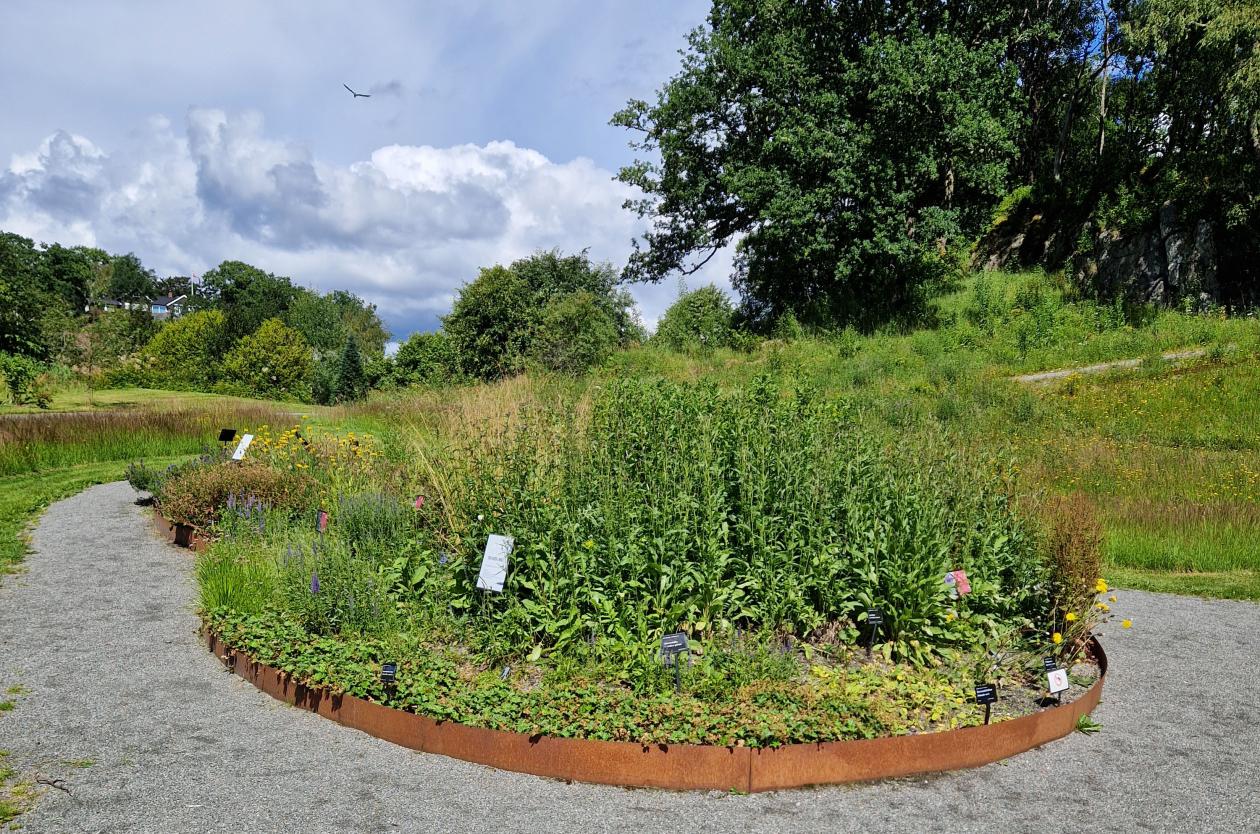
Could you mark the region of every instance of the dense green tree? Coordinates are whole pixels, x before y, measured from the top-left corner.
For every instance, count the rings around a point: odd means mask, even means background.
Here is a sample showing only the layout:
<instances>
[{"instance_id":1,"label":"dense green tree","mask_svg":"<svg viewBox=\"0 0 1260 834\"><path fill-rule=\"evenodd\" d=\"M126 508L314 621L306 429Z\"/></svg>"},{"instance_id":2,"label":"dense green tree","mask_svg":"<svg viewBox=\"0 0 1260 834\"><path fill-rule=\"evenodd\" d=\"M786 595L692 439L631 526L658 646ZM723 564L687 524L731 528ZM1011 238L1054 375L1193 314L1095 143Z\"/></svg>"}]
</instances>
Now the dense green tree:
<instances>
[{"instance_id":1,"label":"dense green tree","mask_svg":"<svg viewBox=\"0 0 1260 834\"><path fill-rule=\"evenodd\" d=\"M240 261L225 261L202 275L202 284L207 300L223 312L226 318L230 334L235 340L254 332L267 320L273 318L283 319L290 305L299 294L299 288L294 287L289 278L277 276Z\"/></svg>"},{"instance_id":2,"label":"dense green tree","mask_svg":"<svg viewBox=\"0 0 1260 834\"><path fill-rule=\"evenodd\" d=\"M735 337L734 322L735 312L729 298L715 286L708 285L689 292L683 291L677 300L663 314L652 341L675 350L694 349L708 349L732 346Z\"/></svg>"},{"instance_id":3,"label":"dense green tree","mask_svg":"<svg viewBox=\"0 0 1260 834\"><path fill-rule=\"evenodd\" d=\"M587 293L589 299L613 325L618 343L623 344L643 337L630 295L617 288L617 272L608 264L592 264L586 252L566 257L552 249L514 262L508 267L497 266L482 270L476 280L462 288L450 314L443 319L443 328L460 358L462 371L472 377L488 379L518 370L532 353L531 341L541 330L541 319L549 304L576 293Z\"/></svg>"},{"instance_id":4,"label":"dense green tree","mask_svg":"<svg viewBox=\"0 0 1260 834\"><path fill-rule=\"evenodd\" d=\"M44 261L33 241L15 234L0 232L0 352L33 357L42 359L48 355L48 347L44 342L40 321L45 299L41 289L47 282Z\"/></svg>"},{"instance_id":5,"label":"dense green tree","mask_svg":"<svg viewBox=\"0 0 1260 834\"><path fill-rule=\"evenodd\" d=\"M108 291L110 297L121 301L145 303L157 294L157 286L155 274L145 267L134 253L112 257L110 280Z\"/></svg>"},{"instance_id":6,"label":"dense green tree","mask_svg":"<svg viewBox=\"0 0 1260 834\"><path fill-rule=\"evenodd\" d=\"M393 374L398 384L406 385L411 384L440 385L456 381L461 377L459 354L452 338L443 331L413 333L399 348L394 357Z\"/></svg>"},{"instance_id":7,"label":"dense green tree","mask_svg":"<svg viewBox=\"0 0 1260 834\"><path fill-rule=\"evenodd\" d=\"M231 344L226 318L220 310L207 310L191 313L174 319L163 325L143 349L139 360L141 372L150 385L183 388L206 388L218 380L224 355ZM121 313L107 313L103 318L124 315ZM146 311L136 311L147 316Z\"/></svg>"},{"instance_id":8,"label":"dense green tree","mask_svg":"<svg viewBox=\"0 0 1260 834\"><path fill-rule=\"evenodd\" d=\"M287 326L277 317L263 322L255 332L240 339L223 360L222 369L222 388L260 397L282 399L309 399L313 354L309 345L299 332Z\"/></svg>"},{"instance_id":9,"label":"dense green tree","mask_svg":"<svg viewBox=\"0 0 1260 834\"><path fill-rule=\"evenodd\" d=\"M299 289L286 311L284 319L289 326L300 332L309 344L319 353L337 351L346 341L347 331L342 321L340 309L330 296L318 294L306 289Z\"/></svg>"},{"instance_id":10,"label":"dense green tree","mask_svg":"<svg viewBox=\"0 0 1260 834\"><path fill-rule=\"evenodd\" d=\"M284 317L286 323L298 330L317 351L339 351L349 335L355 338L362 355L371 358L382 357L389 335L376 313L375 307L352 293L339 289L324 295L299 287Z\"/></svg>"},{"instance_id":11,"label":"dense green tree","mask_svg":"<svg viewBox=\"0 0 1260 834\"><path fill-rule=\"evenodd\" d=\"M340 402L350 402L360 399L366 394L367 386L361 355L356 338L347 338L340 354L334 391L336 400Z\"/></svg>"},{"instance_id":12,"label":"dense green tree","mask_svg":"<svg viewBox=\"0 0 1260 834\"><path fill-rule=\"evenodd\" d=\"M462 287L450 313L443 320L443 329L452 342L459 357L462 371L472 377L489 379L518 370L526 350L531 329L532 298L529 286L514 270L498 265L482 269L474 281Z\"/></svg>"},{"instance_id":13,"label":"dense green tree","mask_svg":"<svg viewBox=\"0 0 1260 834\"><path fill-rule=\"evenodd\" d=\"M647 195L628 204L653 223L625 270L627 279L657 281L675 272L693 271L733 240L738 246L736 282L753 319L770 320L789 308L805 321L874 323L914 312L928 290L946 276L956 256L1005 187L1019 124L1017 77L991 36L965 30L936 3L857 4L771 0L715 0L707 26L692 33L681 71L664 86L654 104L633 100L612 121L641 135L633 147L654 156L622 169L618 177Z\"/></svg>"},{"instance_id":14,"label":"dense green tree","mask_svg":"<svg viewBox=\"0 0 1260 834\"><path fill-rule=\"evenodd\" d=\"M532 357L548 370L578 375L604 362L620 341L616 324L597 295L587 290L577 290L554 298L546 304L539 315L530 346Z\"/></svg>"}]
</instances>

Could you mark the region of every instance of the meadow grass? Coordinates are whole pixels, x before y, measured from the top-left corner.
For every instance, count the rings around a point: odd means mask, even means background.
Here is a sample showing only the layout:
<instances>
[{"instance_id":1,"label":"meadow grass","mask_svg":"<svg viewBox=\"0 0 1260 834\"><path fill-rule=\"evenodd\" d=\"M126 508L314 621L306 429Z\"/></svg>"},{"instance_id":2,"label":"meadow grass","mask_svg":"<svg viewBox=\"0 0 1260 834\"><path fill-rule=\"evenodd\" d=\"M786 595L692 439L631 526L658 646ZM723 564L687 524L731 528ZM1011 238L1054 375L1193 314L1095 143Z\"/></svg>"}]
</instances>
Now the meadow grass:
<instances>
[{"instance_id":1,"label":"meadow grass","mask_svg":"<svg viewBox=\"0 0 1260 834\"><path fill-rule=\"evenodd\" d=\"M185 410L191 408L231 407L235 408L270 407L294 408L294 403L276 404L269 401L194 391L174 391L132 387L103 389L90 387L86 383L72 381L57 384L48 408L42 409L35 406L0 402L0 414L44 414L56 412L78 412L104 410L129 410L144 409ZM320 406L302 406L321 410Z\"/></svg>"}]
</instances>

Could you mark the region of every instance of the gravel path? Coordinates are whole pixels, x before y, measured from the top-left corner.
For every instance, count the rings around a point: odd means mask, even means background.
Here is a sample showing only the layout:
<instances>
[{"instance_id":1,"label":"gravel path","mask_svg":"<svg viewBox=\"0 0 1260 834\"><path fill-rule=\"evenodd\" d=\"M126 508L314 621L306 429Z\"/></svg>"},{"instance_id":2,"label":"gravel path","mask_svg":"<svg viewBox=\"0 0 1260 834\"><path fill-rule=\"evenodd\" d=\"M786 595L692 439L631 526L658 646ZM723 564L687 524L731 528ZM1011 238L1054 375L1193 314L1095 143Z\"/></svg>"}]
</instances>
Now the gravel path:
<instances>
[{"instance_id":1,"label":"gravel path","mask_svg":"<svg viewBox=\"0 0 1260 834\"><path fill-rule=\"evenodd\" d=\"M36 532L26 574L6 578L0 589L0 688L25 687L13 711L0 713L0 749L11 751L6 762L29 777L62 778L72 793L49 789L22 821L27 832L380 831L755 831L1142 832L1260 831L1260 714L1255 687L1260 605L1126 592L1117 606L1136 626L1103 637L1114 665L1097 718L1106 728L1095 737L1078 734L1001 763L968 772L874 784L745 796L673 793L560 783L405 750L276 702L220 668L197 639L190 554L158 540L126 483L98 486L50 508Z\"/></svg>"}]
</instances>

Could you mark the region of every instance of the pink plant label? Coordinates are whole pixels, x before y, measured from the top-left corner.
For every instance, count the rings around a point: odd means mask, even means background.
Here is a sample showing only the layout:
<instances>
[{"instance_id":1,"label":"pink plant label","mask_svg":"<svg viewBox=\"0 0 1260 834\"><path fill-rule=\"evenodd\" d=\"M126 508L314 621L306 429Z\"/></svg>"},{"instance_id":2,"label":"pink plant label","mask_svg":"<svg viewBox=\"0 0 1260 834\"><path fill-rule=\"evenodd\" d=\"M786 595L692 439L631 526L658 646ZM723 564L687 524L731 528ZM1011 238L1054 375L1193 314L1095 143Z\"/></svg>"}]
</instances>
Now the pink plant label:
<instances>
[{"instance_id":1,"label":"pink plant label","mask_svg":"<svg viewBox=\"0 0 1260 834\"><path fill-rule=\"evenodd\" d=\"M966 572L962 570L956 570L947 575L946 582L954 587L960 596L968 594L972 591Z\"/></svg>"},{"instance_id":2,"label":"pink plant label","mask_svg":"<svg viewBox=\"0 0 1260 834\"><path fill-rule=\"evenodd\" d=\"M317 520L317 529L319 533L323 534L326 529L328 521L328 513L322 509L318 511Z\"/></svg>"},{"instance_id":3,"label":"pink plant label","mask_svg":"<svg viewBox=\"0 0 1260 834\"><path fill-rule=\"evenodd\" d=\"M425 495L419 495L415 500L414 505L415 509L419 509L423 508L425 501Z\"/></svg>"}]
</instances>

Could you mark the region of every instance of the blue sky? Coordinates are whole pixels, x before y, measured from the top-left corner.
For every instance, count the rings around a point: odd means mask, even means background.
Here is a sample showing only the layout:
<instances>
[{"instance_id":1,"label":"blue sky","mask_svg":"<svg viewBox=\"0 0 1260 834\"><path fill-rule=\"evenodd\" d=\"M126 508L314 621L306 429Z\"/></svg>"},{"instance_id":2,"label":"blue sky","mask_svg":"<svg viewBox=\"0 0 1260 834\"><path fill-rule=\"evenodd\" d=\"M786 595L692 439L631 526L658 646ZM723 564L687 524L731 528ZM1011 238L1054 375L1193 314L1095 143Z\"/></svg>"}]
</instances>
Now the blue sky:
<instances>
[{"instance_id":1,"label":"blue sky","mask_svg":"<svg viewBox=\"0 0 1260 834\"><path fill-rule=\"evenodd\" d=\"M0 228L45 241L92 244L117 252L133 251L160 274L199 274L224 259L241 259L321 290L346 287L373 301L396 336L434 327L460 285L484 266L555 246L569 251L589 247L594 258L621 266L642 223L619 206L632 193L611 176L632 157L625 132L607 125L611 115L631 97L648 98L676 70L687 31L703 22L709 3L698 0L586 3L569 0L402 3L243 2L94 4L5 0L0 12ZM678 292L674 284L632 289L649 324ZM726 285L729 257L688 282ZM352 101L342 83L373 96Z\"/></svg>"}]
</instances>

